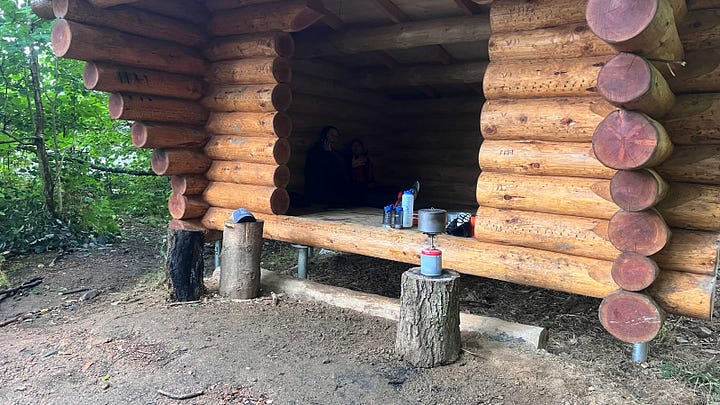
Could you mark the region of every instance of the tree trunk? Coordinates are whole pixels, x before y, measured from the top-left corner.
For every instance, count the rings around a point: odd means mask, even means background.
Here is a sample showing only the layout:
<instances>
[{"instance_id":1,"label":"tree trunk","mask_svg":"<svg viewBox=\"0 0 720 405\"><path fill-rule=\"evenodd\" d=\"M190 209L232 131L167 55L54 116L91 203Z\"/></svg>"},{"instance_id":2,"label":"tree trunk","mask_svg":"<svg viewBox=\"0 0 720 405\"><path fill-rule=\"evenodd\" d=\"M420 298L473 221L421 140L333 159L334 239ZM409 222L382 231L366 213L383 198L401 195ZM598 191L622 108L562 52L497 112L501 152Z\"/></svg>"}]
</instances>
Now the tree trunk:
<instances>
[{"instance_id":1,"label":"tree trunk","mask_svg":"<svg viewBox=\"0 0 720 405\"><path fill-rule=\"evenodd\" d=\"M607 116L597 127L592 140L592 148L598 160L608 167L620 170L631 170L657 166L667 159L673 151L673 146L665 130L660 123L641 113L620 109Z\"/></svg>"},{"instance_id":2,"label":"tree trunk","mask_svg":"<svg viewBox=\"0 0 720 405\"><path fill-rule=\"evenodd\" d=\"M31 47L28 59L31 81L31 90L33 99L34 111L34 126L33 143L35 146L35 153L38 160L38 165L43 191L45 205L48 215L59 220L60 216L57 211L54 198L55 188L55 184L51 170L51 166L45 143L45 116L44 107L42 99L38 57L36 51Z\"/></svg>"},{"instance_id":3,"label":"tree trunk","mask_svg":"<svg viewBox=\"0 0 720 405\"><path fill-rule=\"evenodd\" d=\"M630 53L621 53L612 58L603 66L598 75L597 82L598 91L604 98L614 105L630 110L638 110L647 114L654 118L658 118L668 113L674 107L675 97L667 82L660 72L644 58Z\"/></svg>"},{"instance_id":4,"label":"tree trunk","mask_svg":"<svg viewBox=\"0 0 720 405\"><path fill-rule=\"evenodd\" d=\"M260 264L263 241L263 220L255 222L234 223L230 221L225 221L221 256L220 295L233 299L247 299L256 298L260 292Z\"/></svg>"},{"instance_id":5,"label":"tree trunk","mask_svg":"<svg viewBox=\"0 0 720 405\"><path fill-rule=\"evenodd\" d=\"M199 299L204 292L203 279L203 257L202 252L203 232L170 228L168 227L168 247L165 268L166 281L170 294L170 301L191 301Z\"/></svg>"},{"instance_id":6,"label":"tree trunk","mask_svg":"<svg viewBox=\"0 0 720 405\"><path fill-rule=\"evenodd\" d=\"M461 346L459 311L459 273L452 271L445 271L438 278L421 275L419 266L402 273L400 309L395 345L395 351L407 361L417 367L432 367L450 364L458 359Z\"/></svg>"}]
</instances>

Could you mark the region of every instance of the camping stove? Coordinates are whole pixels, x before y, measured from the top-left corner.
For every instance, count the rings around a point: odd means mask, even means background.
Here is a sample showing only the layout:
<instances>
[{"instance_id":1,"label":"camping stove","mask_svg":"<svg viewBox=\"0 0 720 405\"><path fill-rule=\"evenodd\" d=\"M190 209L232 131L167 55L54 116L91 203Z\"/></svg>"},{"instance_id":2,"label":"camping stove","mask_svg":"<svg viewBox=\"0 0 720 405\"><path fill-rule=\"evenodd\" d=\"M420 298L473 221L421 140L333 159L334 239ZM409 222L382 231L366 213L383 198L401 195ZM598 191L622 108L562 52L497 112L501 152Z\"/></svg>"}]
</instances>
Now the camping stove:
<instances>
[{"instance_id":1,"label":"camping stove","mask_svg":"<svg viewBox=\"0 0 720 405\"><path fill-rule=\"evenodd\" d=\"M435 235L445 232L446 225L447 211L440 209L431 208L429 209L422 209L418 211L418 229L430 238L430 247L421 250L421 274L428 276L439 276L442 272L442 254L441 250L437 249L434 244L434 239Z\"/></svg>"}]
</instances>

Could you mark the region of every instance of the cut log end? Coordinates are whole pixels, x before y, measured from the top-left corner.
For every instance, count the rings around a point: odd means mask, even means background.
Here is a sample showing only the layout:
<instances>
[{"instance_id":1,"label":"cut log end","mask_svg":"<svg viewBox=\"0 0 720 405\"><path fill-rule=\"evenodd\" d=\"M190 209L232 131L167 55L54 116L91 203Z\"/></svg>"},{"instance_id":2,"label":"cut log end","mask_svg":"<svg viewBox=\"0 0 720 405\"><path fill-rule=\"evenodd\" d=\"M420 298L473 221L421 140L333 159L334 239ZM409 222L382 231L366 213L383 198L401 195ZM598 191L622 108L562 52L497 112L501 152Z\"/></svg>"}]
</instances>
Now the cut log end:
<instances>
[{"instance_id":1,"label":"cut log end","mask_svg":"<svg viewBox=\"0 0 720 405\"><path fill-rule=\"evenodd\" d=\"M290 34L286 33L278 33L274 39L274 47L276 52L279 56L286 57L290 57L294 54L295 48L294 40Z\"/></svg>"},{"instance_id":2,"label":"cut log end","mask_svg":"<svg viewBox=\"0 0 720 405\"><path fill-rule=\"evenodd\" d=\"M176 193L183 195L198 195L203 193L209 182L205 176L201 175L175 175L171 177L171 189Z\"/></svg>"},{"instance_id":3,"label":"cut log end","mask_svg":"<svg viewBox=\"0 0 720 405\"><path fill-rule=\"evenodd\" d=\"M99 79L99 71L98 66L94 63L89 61L85 65L82 76L84 85L87 89L92 90L97 86Z\"/></svg>"},{"instance_id":4,"label":"cut log end","mask_svg":"<svg viewBox=\"0 0 720 405\"><path fill-rule=\"evenodd\" d=\"M272 192L270 206L273 214L278 215L282 215L286 213L289 208L290 202L290 198L288 192L283 188L279 188Z\"/></svg>"},{"instance_id":5,"label":"cut log end","mask_svg":"<svg viewBox=\"0 0 720 405\"><path fill-rule=\"evenodd\" d=\"M272 69L275 80L279 83L287 83L291 82L292 74L292 70L290 62L287 58L282 57L280 58L274 58L273 65Z\"/></svg>"},{"instance_id":6,"label":"cut log end","mask_svg":"<svg viewBox=\"0 0 720 405\"><path fill-rule=\"evenodd\" d=\"M152 169L157 175L162 176L168 171L170 163L168 155L166 151L161 149L156 149L152 152L151 159L151 165Z\"/></svg>"},{"instance_id":7,"label":"cut log end","mask_svg":"<svg viewBox=\"0 0 720 405\"><path fill-rule=\"evenodd\" d=\"M639 293L623 291L622 290L609 294L602 302L599 309L599 319L604 328L615 337L627 343L645 343L656 337L660 330L665 319L665 313L651 297Z\"/></svg>"},{"instance_id":8,"label":"cut log end","mask_svg":"<svg viewBox=\"0 0 720 405\"><path fill-rule=\"evenodd\" d=\"M291 88L288 84L282 83L274 87L272 95L272 102L274 107L279 111L284 111L288 109L292 103L292 93Z\"/></svg>"},{"instance_id":9,"label":"cut log end","mask_svg":"<svg viewBox=\"0 0 720 405\"><path fill-rule=\"evenodd\" d=\"M273 151L273 155L276 163L280 165L287 164L290 158L291 152L291 146L289 142L286 138L281 138L283 139L278 139L275 143Z\"/></svg>"},{"instance_id":10,"label":"cut log end","mask_svg":"<svg viewBox=\"0 0 720 405\"><path fill-rule=\"evenodd\" d=\"M671 235L670 229L660 214L656 211L652 210L637 212L619 211L610 219L608 227L608 238L613 245L622 252L632 252L647 256L653 255L658 252L669 242Z\"/></svg>"},{"instance_id":11,"label":"cut log end","mask_svg":"<svg viewBox=\"0 0 720 405\"><path fill-rule=\"evenodd\" d=\"M621 208L626 211L640 211L651 208L663 199L667 192L667 185L657 174L652 171L647 169L632 171L621 170L614 175L610 184L610 191L613 201Z\"/></svg>"},{"instance_id":12,"label":"cut log end","mask_svg":"<svg viewBox=\"0 0 720 405\"><path fill-rule=\"evenodd\" d=\"M108 108L110 116L114 119L120 119L124 111L124 100L121 94L117 93L114 93L110 95L108 102Z\"/></svg>"},{"instance_id":13,"label":"cut log end","mask_svg":"<svg viewBox=\"0 0 720 405\"><path fill-rule=\"evenodd\" d=\"M640 291L650 286L655 280L659 274L659 270L658 266L653 259L647 257L636 253L627 252L619 255L613 263L611 271L612 278L619 287L628 291Z\"/></svg>"},{"instance_id":14,"label":"cut log end","mask_svg":"<svg viewBox=\"0 0 720 405\"><path fill-rule=\"evenodd\" d=\"M658 123L642 113L624 110L616 110L610 114L597 126L592 139L593 150L597 159L607 167L620 170L630 170L655 166L667 158L672 151L672 146L667 135Z\"/></svg>"},{"instance_id":15,"label":"cut log end","mask_svg":"<svg viewBox=\"0 0 720 405\"><path fill-rule=\"evenodd\" d=\"M273 126L275 130L275 134L280 138L287 138L292 133L293 125L291 117L286 113L280 112L274 115L273 122Z\"/></svg>"},{"instance_id":16,"label":"cut log end","mask_svg":"<svg viewBox=\"0 0 720 405\"><path fill-rule=\"evenodd\" d=\"M284 165L279 165L276 170L273 177L274 185L280 188L285 188L289 183L291 174L288 166Z\"/></svg>"},{"instance_id":17,"label":"cut log end","mask_svg":"<svg viewBox=\"0 0 720 405\"><path fill-rule=\"evenodd\" d=\"M138 122L134 122L131 128L131 132L132 142L135 147L142 148L147 144L148 136L148 130L145 124Z\"/></svg>"},{"instance_id":18,"label":"cut log end","mask_svg":"<svg viewBox=\"0 0 720 405\"><path fill-rule=\"evenodd\" d=\"M70 0L52 0L52 10L55 18L65 18L69 12L70 4Z\"/></svg>"},{"instance_id":19,"label":"cut log end","mask_svg":"<svg viewBox=\"0 0 720 405\"><path fill-rule=\"evenodd\" d=\"M586 18L591 29L598 37L607 42L612 44L627 41L636 37L650 25L657 12L659 3L658 1L644 1L632 0L618 1L596 0L589 0L586 9Z\"/></svg>"},{"instance_id":20,"label":"cut log end","mask_svg":"<svg viewBox=\"0 0 720 405\"><path fill-rule=\"evenodd\" d=\"M63 57L68 51L71 45L72 39L72 33L70 25L67 20L59 19L54 24L51 31L51 46L56 56Z\"/></svg>"},{"instance_id":21,"label":"cut log end","mask_svg":"<svg viewBox=\"0 0 720 405\"><path fill-rule=\"evenodd\" d=\"M651 65L641 57L630 53L620 53L607 62L601 69L598 75L598 91L605 99L614 104L619 105L626 104L636 100L650 92L652 84L652 74Z\"/></svg>"}]
</instances>

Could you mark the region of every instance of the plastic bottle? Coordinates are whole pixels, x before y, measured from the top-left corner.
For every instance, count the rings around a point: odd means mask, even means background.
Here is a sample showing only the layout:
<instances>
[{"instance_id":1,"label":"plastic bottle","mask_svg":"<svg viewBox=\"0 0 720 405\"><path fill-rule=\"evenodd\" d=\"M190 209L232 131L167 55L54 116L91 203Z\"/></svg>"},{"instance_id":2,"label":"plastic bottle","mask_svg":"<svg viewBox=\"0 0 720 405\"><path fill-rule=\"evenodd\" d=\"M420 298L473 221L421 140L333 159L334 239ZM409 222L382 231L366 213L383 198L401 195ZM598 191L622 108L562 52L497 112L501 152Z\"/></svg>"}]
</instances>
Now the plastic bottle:
<instances>
[{"instance_id":1,"label":"plastic bottle","mask_svg":"<svg viewBox=\"0 0 720 405\"><path fill-rule=\"evenodd\" d=\"M390 228L392 227L393 219L393 205L389 205L384 207L383 219L382 226L385 228Z\"/></svg>"},{"instance_id":2,"label":"plastic bottle","mask_svg":"<svg viewBox=\"0 0 720 405\"><path fill-rule=\"evenodd\" d=\"M403 228L408 228L412 227L413 223L414 199L414 194L412 189L403 192L401 203L404 212L403 216L402 225Z\"/></svg>"},{"instance_id":3,"label":"plastic bottle","mask_svg":"<svg viewBox=\"0 0 720 405\"><path fill-rule=\"evenodd\" d=\"M403 220L403 210L402 206L396 206L395 209L393 220L393 228L402 228Z\"/></svg>"}]
</instances>

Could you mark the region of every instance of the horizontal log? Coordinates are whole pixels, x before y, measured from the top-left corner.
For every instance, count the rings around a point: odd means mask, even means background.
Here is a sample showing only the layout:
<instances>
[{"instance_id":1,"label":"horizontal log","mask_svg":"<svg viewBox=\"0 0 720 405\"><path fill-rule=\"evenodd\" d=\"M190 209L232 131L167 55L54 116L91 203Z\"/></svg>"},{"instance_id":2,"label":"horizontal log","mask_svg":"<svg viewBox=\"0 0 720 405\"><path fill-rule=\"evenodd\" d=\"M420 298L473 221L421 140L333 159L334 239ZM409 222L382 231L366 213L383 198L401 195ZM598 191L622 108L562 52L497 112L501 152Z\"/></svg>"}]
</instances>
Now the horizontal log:
<instances>
[{"instance_id":1,"label":"horizontal log","mask_svg":"<svg viewBox=\"0 0 720 405\"><path fill-rule=\"evenodd\" d=\"M277 57L273 58L264 58L240 59L216 62L211 65L205 79L210 83L219 84L257 84L280 83L287 83L291 81L292 72L289 59L282 57Z\"/></svg>"},{"instance_id":2,"label":"horizontal log","mask_svg":"<svg viewBox=\"0 0 720 405\"><path fill-rule=\"evenodd\" d=\"M59 18L54 24L51 35L53 52L58 56L71 59L88 60L114 63L175 73L179 73L199 76L204 74L206 68L204 59L190 48L164 41L148 39L138 36L81 24Z\"/></svg>"},{"instance_id":3,"label":"horizontal log","mask_svg":"<svg viewBox=\"0 0 720 405\"><path fill-rule=\"evenodd\" d=\"M109 99L109 112L111 117L115 119L144 121L167 122L194 125L203 125L208 117L208 113L198 102L194 101L148 95L128 93L113 93Z\"/></svg>"},{"instance_id":4,"label":"horizontal log","mask_svg":"<svg viewBox=\"0 0 720 405\"><path fill-rule=\"evenodd\" d=\"M86 89L108 92L127 92L193 100L197 100L202 97L203 87L202 81L192 76L162 72L154 70L96 62L87 62L83 72L83 81Z\"/></svg>"},{"instance_id":5,"label":"horizontal log","mask_svg":"<svg viewBox=\"0 0 720 405\"><path fill-rule=\"evenodd\" d=\"M661 0L638 2L634 0L615 1L611 3L604 0L589 0L586 9L586 18L592 31L619 52L633 52L648 58L678 61L683 59L683 48L677 30L672 6L669 1Z\"/></svg>"},{"instance_id":6,"label":"horizontal log","mask_svg":"<svg viewBox=\"0 0 720 405\"><path fill-rule=\"evenodd\" d=\"M215 14L208 24L208 30L216 36L223 36L272 31L295 32L303 30L321 19L323 15L317 7L311 6L309 1L289 1L255 5L229 10Z\"/></svg>"},{"instance_id":7,"label":"horizontal log","mask_svg":"<svg viewBox=\"0 0 720 405\"><path fill-rule=\"evenodd\" d=\"M656 279L660 271L656 262L652 259L646 256L636 253L625 252L621 254L614 260L611 274L614 281L621 288L627 291L640 291L645 289L651 285Z\"/></svg>"},{"instance_id":8,"label":"horizontal log","mask_svg":"<svg viewBox=\"0 0 720 405\"><path fill-rule=\"evenodd\" d=\"M158 175L163 176L168 176L190 174L203 174L210 166L211 160L199 150L193 149L155 149L152 154L151 159L152 170Z\"/></svg>"},{"instance_id":9,"label":"horizontal log","mask_svg":"<svg viewBox=\"0 0 720 405\"><path fill-rule=\"evenodd\" d=\"M201 101L204 106L210 110L214 111L241 112L265 112L284 111L291 105L293 98L289 85L282 83L280 84L215 86L209 92Z\"/></svg>"},{"instance_id":10,"label":"horizontal log","mask_svg":"<svg viewBox=\"0 0 720 405\"><path fill-rule=\"evenodd\" d=\"M212 11L216 11L225 10L254 5L275 2L279 0L206 0L205 4L208 9Z\"/></svg>"},{"instance_id":11,"label":"horizontal log","mask_svg":"<svg viewBox=\"0 0 720 405\"><path fill-rule=\"evenodd\" d=\"M612 262L580 257L533 249L484 242L471 238L460 238L439 234L435 239L436 244L444 253L443 266L463 273L594 297L603 298L618 288L610 276ZM264 221L264 238L360 254L413 264L419 264L420 249L427 237L422 233L411 231L398 232L377 226L361 225L343 221L325 221L300 217L259 215ZM706 319L712 314L712 297L714 289L714 276L667 271L660 274L653 296L660 304L668 308L668 312ZM211 207L202 219L203 225L211 229L221 229L231 211Z\"/></svg>"},{"instance_id":12,"label":"horizontal log","mask_svg":"<svg viewBox=\"0 0 720 405\"><path fill-rule=\"evenodd\" d=\"M88 0L93 6L101 8L111 7L119 5L133 3L139 1L137 0Z\"/></svg>"},{"instance_id":13,"label":"horizontal log","mask_svg":"<svg viewBox=\"0 0 720 405\"><path fill-rule=\"evenodd\" d=\"M598 259L613 261L621 253L608 240L608 220L589 218L578 216L493 208L482 205L477 211L474 237L482 241L525 247ZM659 252L651 257L664 269L702 274L714 275L717 263L718 249L720 243L717 233L694 231L672 228L672 237L669 243Z\"/></svg>"},{"instance_id":14,"label":"horizontal log","mask_svg":"<svg viewBox=\"0 0 720 405\"><path fill-rule=\"evenodd\" d=\"M526 211L533 211L565 215L573 215L593 218L608 219L617 211L617 207L611 199L608 180L589 179L572 177L530 176L483 171L479 177L477 185L476 196L478 205L504 209L514 209Z\"/></svg>"},{"instance_id":15,"label":"horizontal log","mask_svg":"<svg viewBox=\"0 0 720 405\"><path fill-rule=\"evenodd\" d=\"M207 203L199 196L189 196L176 193L172 193L168 202L168 209L171 215L175 219L188 219L201 218L205 213L209 207Z\"/></svg>"},{"instance_id":16,"label":"horizontal log","mask_svg":"<svg viewBox=\"0 0 720 405\"><path fill-rule=\"evenodd\" d=\"M53 10L55 17L86 24L108 28L127 33L149 38L172 42L191 47L204 47L208 41L203 31L195 26L184 23L175 19L148 12L127 7L105 9L93 6L84 0L53 0Z\"/></svg>"},{"instance_id":17,"label":"horizontal log","mask_svg":"<svg viewBox=\"0 0 720 405\"><path fill-rule=\"evenodd\" d=\"M583 177L599 179L611 179L616 171L605 166L596 159L593 153L591 144L586 143L523 141L485 140L480 148L479 157L479 165L485 171L521 174Z\"/></svg>"},{"instance_id":18,"label":"horizontal log","mask_svg":"<svg viewBox=\"0 0 720 405\"><path fill-rule=\"evenodd\" d=\"M661 268L693 273L702 274L715 275L718 263L718 248L720 248L720 239L717 232L707 232L686 230L675 228L671 228L672 236L670 243L662 250L651 257L656 261Z\"/></svg>"},{"instance_id":19,"label":"horizontal log","mask_svg":"<svg viewBox=\"0 0 720 405\"><path fill-rule=\"evenodd\" d=\"M197 148L201 147L207 142L209 135L200 128L172 125L150 122L136 122L132 125L131 132L133 145L140 148Z\"/></svg>"},{"instance_id":20,"label":"horizontal log","mask_svg":"<svg viewBox=\"0 0 720 405\"><path fill-rule=\"evenodd\" d=\"M658 252L666 246L671 236L671 232L667 224L661 215L656 211L652 209L638 212L620 211L613 215L608 224L608 238L613 245L619 250L623 252L632 252L647 256L653 255Z\"/></svg>"},{"instance_id":21,"label":"horizontal log","mask_svg":"<svg viewBox=\"0 0 720 405\"><path fill-rule=\"evenodd\" d=\"M195 219L183 220L174 219L169 222L168 227L169 229L173 229L195 231L199 231L203 232L203 242L209 242L218 240L222 240L222 232L220 231L207 229L201 222L199 219Z\"/></svg>"},{"instance_id":22,"label":"horizontal log","mask_svg":"<svg viewBox=\"0 0 720 405\"><path fill-rule=\"evenodd\" d=\"M355 77L356 73L352 70L347 68L343 65L318 59L302 59L296 58L292 60L293 72L295 72L314 77L341 82L348 81Z\"/></svg>"},{"instance_id":23,"label":"horizontal log","mask_svg":"<svg viewBox=\"0 0 720 405\"><path fill-rule=\"evenodd\" d=\"M592 96L597 94L597 79L599 71L608 59L607 56L596 57L559 59L548 59L519 63L512 61L494 61L489 64L483 81L483 89L485 97L489 100L503 98L539 98Z\"/></svg>"},{"instance_id":24,"label":"horizontal log","mask_svg":"<svg viewBox=\"0 0 720 405\"><path fill-rule=\"evenodd\" d=\"M677 96L674 108L660 120L674 144L679 145L707 144L714 145L720 144L720 94L714 93L706 94L688 94Z\"/></svg>"},{"instance_id":25,"label":"horizontal log","mask_svg":"<svg viewBox=\"0 0 720 405\"><path fill-rule=\"evenodd\" d=\"M215 135L210 138L205 146L204 150L207 156L214 160L237 161L253 163L273 165L278 164L286 164L290 156L290 145L286 138L276 138L248 137L228 135Z\"/></svg>"},{"instance_id":26,"label":"horizontal log","mask_svg":"<svg viewBox=\"0 0 720 405\"><path fill-rule=\"evenodd\" d=\"M480 123L483 137L488 140L526 140L530 138L534 140L560 142L591 142L594 131L598 124L611 112L617 109L602 98L597 97L582 97L527 99L503 99L486 101L480 115Z\"/></svg>"},{"instance_id":27,"label":"horizontal log","mask_svg":"<svg viewBox=\"0 0 720 405\"><path fill-rule=\"evenodd\" d=\"M493 33L489 41L489 57L491 61L510 60L568 58L575 58L613 55L617 52L608 44L593 33L583 21L573 24L563 25L555 27L537 29L522 31L514 31Z\"/></svg>"},{"instance_id":28,"label":"horizontal log","mask_svg":"<svg viewBox=\"0 0 720 405\"><path fill-rule=\"evenodd\" d=\"M309 38L303 41L298 40L296 53L299 58L311 58L326 55L351 54L383 50L406 49L432 45L486 41L490 36L490 27L488 18L485 14L468 16L432 19L423 21L413 21L370 28L361 28L347 29L328 36Z\"/></svg>"},{"instance_id":29,"label":"horizontal log","mask_svg":"<svg viewBox=\"0 0 720 405\"><path fill-rule=\"evenodd\" d=\"M30 6L33 13L39 17L43 19L50 20L55 18L53 11L52 0L30 0Z\"/></svg>"},{"instance_id":30,"label":"horizontal log","mask_svg":"<svg viewBox=\"0 0 720 405\"><path fill-rule=\"evenodd\" d=\"M445 97L426 99L393 100L389 103L388 110L394 114L415 114L418 116L423 116L427 114L451 114L466 113L479 114L486 100L482 96L461 97Z\"/></svg>"},{"instance_id":31,"label":"horizontal log","mask_svg":"<svg viewBox=\"0 0 720 405\"><path fill-rule=\"evenodd\" d=\"M384 121L380 122L372 122L369 118L363 121L342 119L342 116L337 118L332 115L324 114L319 110L312 112L297 112L289 111L293 126L292 135L288 138L292 141L296 138L296 134L313 134L311 138L316 139L322 128L332 122L341 127L340 130L344 133L367 134L371 134L391 132L388 123ZM349 117L350 113L344 116Z\"/></svg>"},{"instance_id":32,"label":"horizontal log","mask_svg":"<svg viewBox=\"0 0 720 405\"><path fill-rule=\"evenodd\" d=\"M209 183L207 178L203 175L175 175L171 177L171 187L173 192L182 195L197 195L203 192Z\"/></svg>"},{"instance_id":33,"label":"horizontal log","mask_svg":"<svg viewBox=\"0 0 720 405\"><path fill-rule=\"evenodd\" d=\"M294 53L294 40L290 34L281 32L267 32L263 33L250 34L219 38L215 38L209 47L205 50L204 54L209 60L214 62L226 60L259 58L266 57L291 57Z\"/></svg>"},{"instance_id":34,"label":"horizontal log","mask_svg":"<svg viewBox=\"0 0 720 405\"><path fill-rule=\"evenodd\" d=\"M607 296L600 305L599 310L600 322L609 333L621 341L634 344L647 343L656 337L659 333L665 320L665 313L659 305L650 297L644 294L619 290Z\"/></svg>"},{"instance_id":35,"label":"horizontal log","mask_svg":"<svg viewBox=\"0 0 720 405\"><path fill-rule=\"evenodd\" d=\"M670 189L667 197L657 205L657 209L661 212L670 226L682 228L715 231L720 231L720 195L720 186L683 183L669 183Z\"/></svg>"},{"instance_id":36,"label":"horizontal log","mask_svg":"<svg viewBox=\"0 0 720 405\"><path fill-rule=\"evenodd\" d=\"M203 25L210 17L210 12L202 3L195 0L174 0L170 2L166 0L141 0L131 4L132 7L148 11L177 19L191 22L197 25Z\"/></svg>"},{"instance_id":37,"label":"horizontal log","mask_svg":"<svg viewBox=\"0 0 720 405\"><path fill-rule=\"evenodd\" d=\"M709 9L720 8L720 0L687 0L687 8L690 10L696 10Z\"/></svg>"},{"instance_id":38,"label":"horizontal log","mask_svg":"<svg viewBox=\"0 0 720 405\"><path fill-rule=\"evenodd\" d=\"M263 136L283 138L289 137L292 132L293 126L292 120L288 114L283 112L255 113L249 112L213 112L208 119L205 129L209 132L228 135L257 136Z\"/></svg>"},{"instance_id":39,"label":"horizontal log","mask_svg":"<svg viewBox=\"0 0 720 405\"><path fill-rule=\"evenodd\" d=\"M286 165L273 165L250 163L234 161L225 161L215 160L207 171L206 176L209 180L216 182L220 182L268 186L280 188L285 188L288 184L290 180L290 171Z\"/></svg>"},{"instance_id":40,"label":"horizontal log","mask_svg":"<svg viewBox=\"0 0 720 405\"><path fill-rule=\"evenodd\" d=\"M656 166L664 161L672 154L673 146L665 130L660 123L642 113L620 109L609 114L597 127L593 136L592 146L595 157L606 166L620 170L632 170Z\"/></svg>"},{"instance_id":41,"label":"horizontal log","mask_svg":"<svg viewBox=\"0 0 720 405\"><path fill-rule=\"evenodd\" d=\"M615 105L630 110L638 110L647 114L654 118L658 118L668 113L674 107L675 97L663 76L655 67L642 57L628 53L621 53L610 59L600 70L597 81L598 91L606 100Z\"/></svg>"},{"instance_id":42,"label":"horizontal log","mask_svg":"<svg viewBox=\"0 0 720 405\"><path fill-rule=\"evenodd\" d=\"M523 211L499 209L486 206L481 206L476 213L474 237L482 241L513 245L539 249L572 255L608 260L612 260L619 255L620 251L613 246L608 239L607 230L608 220Z\"/></svg>"},{"instance_id":43,"label":"horizontal log","mask_svg":"<svg viewBox=\"0 0 720 405\"><path fill-rule=\"evenodd\" d=\"M494 2L490 11L490 22L493 29L493 33L514 31L533 30L566 24L581 23L585 22L585 16L587 0L507 0Z\"/></svg>"},{"instance_id":44,"label":"horizontal log","mask_svg":"<svg viewBox=\"0 0 720 405\"><path fill-rule=\"evenodd\" d=\"M376 89L381 88L396 88L431 85L466 84L482 83L485 72L488 66L488 62L473 62L468 63L449 65L424 65L396 68L389 72L384 69L363 74L359 79L347 83L355 87Z\"/></svg>"},{"instance_id":45,"label":"horizontal log","mask_svg":"<svg viewBox=\"0 0 720 405\"><path fill-rule=\"evenodd\" d=\"M409 114L394 114L390 123L393 127L394 132L402 131L413 132L474 132L480 136L480 129L478 117L478 113L453 113L436 114L430 112L420 115L415 113Z\"/></svg>"},{"instance_id":46,"label":"horizontal log","mask_svg":"<svg viewBox=\"0 0 720 405\"><path fill-rule=\"evenodd\" d=\"M640 211L651 208L658 204L667 194L669 187L667 183L660 177L658 173L650 169L640 169L642 170L632 171L621 170L616 173L611 180L610 189L611 196L614 202L622 209L626 211Z\"/></svg>"},{"instance_id":47,"label":"horizontal log","mask_svg":"<svg viewBox=\"0 0 720 405\"><path fill-rule=\"evenodd\" d=\"M676 64L670 65L671 69L666 68L660 71L667 80L671 88L675 94L705 92L716 92L720 91L720 48L714 48L695 51L687 52L685 58L686 64L684 67Z\"/></svg>"},{"instance_id":48,"label":"horizontal log","mask_svg":"<svg viewBox=\"0 0 720 405\"><path fill-rule=\"evenodd\" d=\"M679 181L695 183L716 184L720 184L720 145L704 145L700 146L681 146L675 147L673 154L662 164L656 168L657 172L665 179L669 181Z\"/></svg>"},{"instance_id":49,"label":"horizontal log","mask_svg":"<svg viewBox=\"0 0 720 405\"><path fill-rule=\"evenodd\" d=\"M716 48L720 47L720 9L711 10L693 11L689 13L686 19L677 27L685 50L691 51Z\"/></svg>"},{"instance_id":50,"label":"horizontal log","mask_svg":"<svg viewBox=\"0 0 720 405\"><path fill-rule=\"evenodd\" d=\"M355 104L360 104L373 107L381 107L385 108L386 100L382 95L379 95L375 92L358 89L351 89L341 83L323 78L315 77L303 74L293 74L293 79L290 84L293 92L322 97L327 98L336 99Z\"/></svg>"},{"instance_id":51,"label":"horizontal log","mask_svg":"<svg viewBox=\"0 0 720 405\"><path fill-rule=\"evenodd\" d=\"M289 195L285 189L265 186L237 184L231 183L211 182L204 192L203 197L211 206L216 207L235 209L240 208L246 208L254 214L262 213L269 214L281 215L285 213L289 207Z\"/></svg>"},{"instance_id":52,"label":"horizontal log","mask_svg":"<svg viewBox=\"0 0 720 405\"><path fill-rule=\"evenodd\" d=\"M306 114L320 113L320 117L324 117L323 122L318 129L330 122L352 121L371 122L375 125L386 125L389 119L383 112L367 106L345 102L339 100L321 97L302 94L293 94L293 100L288 112L295 123L296 117Z\"/></svg>"}]
</instances>

